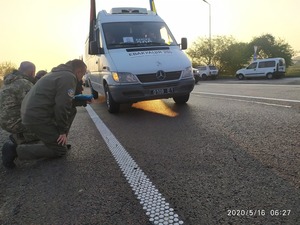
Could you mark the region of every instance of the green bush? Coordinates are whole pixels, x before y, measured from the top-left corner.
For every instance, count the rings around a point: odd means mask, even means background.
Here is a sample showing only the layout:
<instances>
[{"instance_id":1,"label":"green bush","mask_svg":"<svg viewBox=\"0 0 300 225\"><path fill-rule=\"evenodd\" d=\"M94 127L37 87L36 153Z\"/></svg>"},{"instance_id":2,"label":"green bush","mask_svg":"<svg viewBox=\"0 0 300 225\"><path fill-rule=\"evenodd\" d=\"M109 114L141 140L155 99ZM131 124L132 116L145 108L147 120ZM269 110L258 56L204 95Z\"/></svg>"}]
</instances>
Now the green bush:
<instances>
[{"instance_id":1,"label":"green bush","mask_svg":"<svg viewBox=\"0 0 300 225\"><path fill-rule=\"evenodd\" d=\"M286 72L286 76L291 77L300 77L300 63L297 63L289 67L288 68Z\"/></svg>"}]
</instances>

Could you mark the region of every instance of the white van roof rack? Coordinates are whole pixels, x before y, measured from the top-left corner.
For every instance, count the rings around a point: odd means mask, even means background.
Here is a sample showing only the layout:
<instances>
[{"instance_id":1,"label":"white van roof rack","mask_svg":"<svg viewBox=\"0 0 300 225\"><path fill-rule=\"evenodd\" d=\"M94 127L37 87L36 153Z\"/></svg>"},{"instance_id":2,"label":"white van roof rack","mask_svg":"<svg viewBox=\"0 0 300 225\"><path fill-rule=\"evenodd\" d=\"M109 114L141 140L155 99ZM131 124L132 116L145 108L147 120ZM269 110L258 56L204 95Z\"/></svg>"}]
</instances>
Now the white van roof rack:
<instances>
[{"instance_id":1,"label":"white van roof rack","mask_svg":"<svg viewBox=\"0 0 300 225\"><path fill-rule=\"evenodd\" d=\"M112 14L148 14L148 12L146 8L142 8L128 7L119 7L117 8L112 8L110 12Z\"/></svg>"}]
</instances>

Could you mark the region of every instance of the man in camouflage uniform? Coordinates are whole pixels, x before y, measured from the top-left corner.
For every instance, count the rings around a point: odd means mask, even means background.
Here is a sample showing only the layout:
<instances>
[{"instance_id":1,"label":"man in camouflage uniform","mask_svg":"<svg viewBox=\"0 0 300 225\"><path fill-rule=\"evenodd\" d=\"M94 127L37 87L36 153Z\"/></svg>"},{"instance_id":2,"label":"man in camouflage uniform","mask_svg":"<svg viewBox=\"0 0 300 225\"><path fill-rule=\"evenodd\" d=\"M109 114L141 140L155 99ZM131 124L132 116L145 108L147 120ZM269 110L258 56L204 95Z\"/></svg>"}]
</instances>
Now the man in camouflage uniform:
<instances>
[{"instance_id":1,"label":"man in camouflage uniform","mask_svg":"<svg viewBox=\"0 0 300 225\"><path fill-rule=\"evenodd\" d=\"M49 73L41 78L30 90L22 102L21 111L22 122L25 126L28 129L35 134L41 142L37 143L25 143L17 146L17 155L19 160L27 160L43 158L55 158L60 157L66 154L68 148L67 143L67 139L68 133L76 113L76 107L80 104L74 102L74 97L76 93L77 86L86 72L86 66L82 60L75 59L52 69ZM14 158L10 158L10 163L14 163Z\"/></svg>"},{"instance_id":2,"label":"man in camouflage uniform","mask_svg":"<svg viewBox=\"0 0 300 225\"><path fill-rule=\"evenodd\" d=\"M34 135L27 130L21 122L21 117L20 113L21 105L22 101L33 85L34 85L35 81L34 74L35 76L35 66L32 62L25 61L20 64L19 69L12 72L4 77L4 84L0 91L0 125L2 129L7 131L7 132L11 133L10 138L14 140L14 142L20 143L37 139ZM7 160L7 152L9 157L13 157L16 153L16 145L8 141L3 145L2 152L2 157L4 166L9 168L14 167L14 164L6 162Z\"/></svg>"},{"instance_id":3,"label":"man in camouflage uniform","mask_svg":"<svg viewBox=\"0 0 300 225\"><path fill-rule=\"evenodd\" d=\"M30 62L22 62L18 70L14 70L11 74L6 75L4 79L4 84L0 92L0 127L10 133L16 134L20 134L27 130L21 122L21 117L20 113L21 105L22 101L33 85L34 85L35 81L34 74L35 76L35 65Z\"/></svg>"}]
</instances>

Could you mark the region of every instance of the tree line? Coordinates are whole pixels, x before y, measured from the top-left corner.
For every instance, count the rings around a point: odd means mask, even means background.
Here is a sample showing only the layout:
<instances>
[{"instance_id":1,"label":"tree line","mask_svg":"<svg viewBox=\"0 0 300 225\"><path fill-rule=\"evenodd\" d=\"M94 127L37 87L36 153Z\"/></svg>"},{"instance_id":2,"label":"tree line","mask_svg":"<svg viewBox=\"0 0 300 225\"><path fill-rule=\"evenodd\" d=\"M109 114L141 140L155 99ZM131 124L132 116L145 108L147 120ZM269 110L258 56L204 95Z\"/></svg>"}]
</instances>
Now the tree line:
<instances>
[{"instance_id":1,"label":"tree line","mask_svg":"<svg viewBox=\"0 0 300 225\"><path fill-rule=\"evenodd\" d=\"M283 40L276 38L270 34L265 34L261 36L253 38L251 42L247 43L237 41L231 36L216 36L211 39L199 37L196 41L192 43L191 47L186 50L187 55L190 57L194 68L201 65L213 65L217 66L221 74L234 75L237 70L244 67L249 64L249 62L253 60L254 46L257 46L257 58L264 58L281 57L285 59L287 68L293 64L292 58L295 54L295 52L290 45ZM4 76L17 68L12 62L0 62L0 87Z\"/></svg>"},{"instance_id":2,"label":"tree line","mask_svg":"<svg viewBox=\"0 0 300 225\"><path fill-rule=\"evenodd\" d=\"M262 58L266 58L281 57L285 59L287 68L293 64L292 59L295 53L291 46L282 39L276 38L270 34L265 34L261 36L253 38L249 43L239 42L235 40L232 36L217 36L210 39L199 37L196 41L192 43L191 47L186 50L187 55L190 57L194 68L201 65L213 65L217 66L221 74L234 75L237 70L244 67L250 63L253 59L254 50L254 46L257 46L257 59Z\"/></svg>"}]
</instances>

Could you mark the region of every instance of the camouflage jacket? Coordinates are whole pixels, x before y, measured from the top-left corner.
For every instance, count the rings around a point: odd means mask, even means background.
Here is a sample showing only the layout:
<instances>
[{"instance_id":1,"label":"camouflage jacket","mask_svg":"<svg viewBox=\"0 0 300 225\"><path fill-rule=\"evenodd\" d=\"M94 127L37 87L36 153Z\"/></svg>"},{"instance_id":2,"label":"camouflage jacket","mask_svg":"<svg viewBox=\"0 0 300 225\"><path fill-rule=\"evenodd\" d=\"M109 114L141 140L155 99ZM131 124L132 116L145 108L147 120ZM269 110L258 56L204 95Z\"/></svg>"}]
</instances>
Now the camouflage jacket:
<instances>
[{"instance_id":1,"label":"camouflage jacket","mask_svg":"<svg viewBox=\"0 0 300 225\"><path fill-rule=\"evenodd\" d=\"M52 124L55 123L60 134L66 134L71 126L70 121L71 115L75 108L73 106L73 99L75 94L77 83L78 82L76 76L72 71L72 67L66 64L62 64L52 69L53 70L46 75L39 79L37 83L31 89L22 102L21 111L22 123L26 125Z\"/></svg>"},{"instance_id":2,"label":"camouflage jacket","mask_svg":"<svg viewBox=\"0 0 300 225\"><path fill-rule=\"evenodd\" d=\"M26 75L16 70L4 77L4 84L0 91L0 124L1 128L11 133L19 133L24 131L23 125L21 123L21 116L20 112L22 100L29 91L35 82L34 78Z\"/></svg>"}]
</instances>

